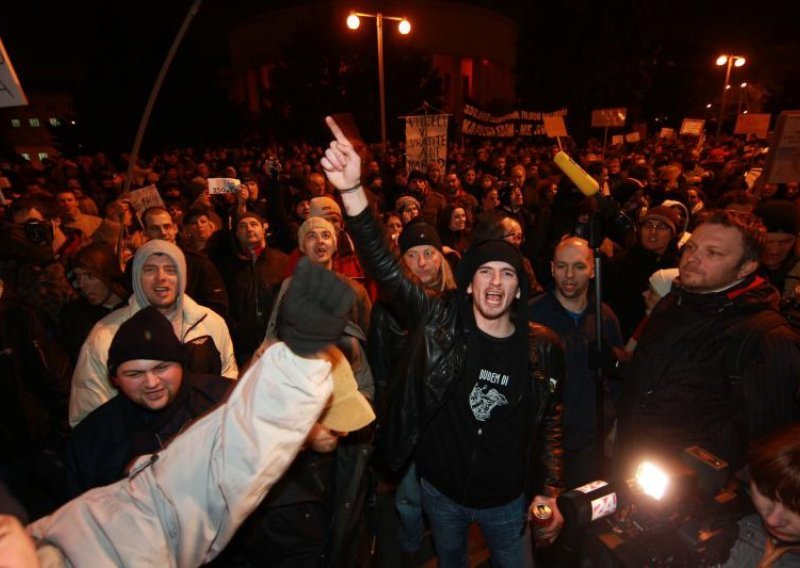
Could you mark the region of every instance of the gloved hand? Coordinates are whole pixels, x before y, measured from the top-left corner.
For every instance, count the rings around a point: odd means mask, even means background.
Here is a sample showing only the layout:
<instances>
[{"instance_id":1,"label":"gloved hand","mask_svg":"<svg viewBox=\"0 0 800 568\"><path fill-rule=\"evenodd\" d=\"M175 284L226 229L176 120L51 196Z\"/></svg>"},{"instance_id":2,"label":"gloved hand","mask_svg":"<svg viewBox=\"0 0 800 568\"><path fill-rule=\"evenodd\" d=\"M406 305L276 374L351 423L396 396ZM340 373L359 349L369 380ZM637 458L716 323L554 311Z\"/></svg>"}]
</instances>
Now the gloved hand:
<instances>
[{"instance_id":1,"label":"gloved hand","mask_svg":"<svg viewBox=\"0 0 800 568\"><path fill-rule=\"evenodd\" d=\"M290 349L295 353L302 356L317 353L340 338L347 322L347 315L351 309L355 300L355 295L351 287L337 274L311 262L307 257L302 257L297 265L290 284L281 306L281 318L283 322L282 338Z\"/></svg>"}]
</instances>

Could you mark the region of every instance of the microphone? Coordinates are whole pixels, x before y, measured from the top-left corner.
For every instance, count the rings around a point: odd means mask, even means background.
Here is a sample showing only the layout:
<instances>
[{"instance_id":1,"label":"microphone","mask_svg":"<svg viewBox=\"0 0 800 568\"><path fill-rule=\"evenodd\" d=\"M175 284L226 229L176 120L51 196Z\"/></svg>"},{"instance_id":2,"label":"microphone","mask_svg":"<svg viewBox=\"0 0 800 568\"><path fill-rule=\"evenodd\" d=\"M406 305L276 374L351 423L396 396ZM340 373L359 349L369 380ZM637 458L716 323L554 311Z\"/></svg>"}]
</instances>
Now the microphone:
<instances>
[{"instance_id":1,"label":"microphone","mask_svg":"<svg viewBox=\"0 0 800 568\"><path fill-rule=\"evenodd\" d=\"M599 192L599 183L593 178L565 152L559 151L554 158L554 162L562 171L578 188L585 196L593 196Z\"/></svg>"}]
</instances>

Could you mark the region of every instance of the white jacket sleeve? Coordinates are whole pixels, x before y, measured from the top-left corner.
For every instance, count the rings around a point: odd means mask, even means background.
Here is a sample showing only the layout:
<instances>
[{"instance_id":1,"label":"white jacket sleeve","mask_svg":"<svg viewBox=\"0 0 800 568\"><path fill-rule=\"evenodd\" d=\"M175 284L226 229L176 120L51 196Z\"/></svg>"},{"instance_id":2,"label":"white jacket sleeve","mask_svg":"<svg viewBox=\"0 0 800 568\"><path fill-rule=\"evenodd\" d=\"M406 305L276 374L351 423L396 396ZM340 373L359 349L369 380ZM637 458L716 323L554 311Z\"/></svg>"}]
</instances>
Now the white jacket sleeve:
<instances>
[{"instance_id":1,"label":"white jacket sleeve","mask_svg":"<svg viewBox=\"0 0 800 568\"><path fill-rule=\"evenodd\" d=\"M107 376L107 353L108 345L100 340L99 334L106 333L96 327L82 346L72 377L69 406L69 424L73 428L95 409L116 396L117 392L110 382ZM98 342L103 344L106 352L101 356L97 348Z\"/></svg>"},{"instance_id":2,"label":"white jacket sleeve","mask_svg":"<svg viewBox=\"0 0 800 568\"><path fill-rule=\"evenodd\" d=\"M221 362L221 375L234 380L238 379L239 371L234 354L233 343L227 326L223 321L223 325L221 331L222 339L218 348L220 352Z\"/></svg>"},{"instance_id":3,"label":"white jacket sleeve","mask_svg":"<svg viewBox=\"0 0 800 568\"><path fill-rule=\"evenodd\" d=\"M154 459L146 455L138 460L128 478L109 486L90 491L28 527L33 536L59 548L73 566L169 566L192 567L208 562L221 552L243 521L256 507L294 459L331 392L330 363L323 359L306 359L295 356L282 342L272 346L245 374L225 404L190 427Z\"/></svg>"}]
</instances>

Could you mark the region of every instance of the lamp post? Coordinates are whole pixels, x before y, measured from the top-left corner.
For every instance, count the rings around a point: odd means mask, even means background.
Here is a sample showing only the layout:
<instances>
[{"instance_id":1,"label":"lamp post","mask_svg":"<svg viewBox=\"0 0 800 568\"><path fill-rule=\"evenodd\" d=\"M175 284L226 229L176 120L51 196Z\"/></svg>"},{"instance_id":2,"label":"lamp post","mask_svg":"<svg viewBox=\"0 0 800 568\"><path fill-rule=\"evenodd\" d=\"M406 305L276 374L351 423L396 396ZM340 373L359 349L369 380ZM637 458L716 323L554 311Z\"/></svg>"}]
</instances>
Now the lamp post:
<instances>
[{"instance_id":1,"label":"lamp post","mask_svg":"<svg viewBox=\"0 0 800 568\"><path fill-rule=\"evenodd\" d=\"M411 27L410 23L406 17L387 16L380 12L374 14L358 12L353 12L348 17L346 22L349 29L355 30L360 27L360 17L372 18L376 19L377 41L378 69L381 132L382 151L386 153L387 145L384 74L383 45L383 20L385 19L399 22L398 27L398 31L403 35L410 33Z\"/></svg>"},{"instance_id":2,"label":"lamp post","mask_svg":"<svg viewBox=\"0 0 800 568\"><path fill-rule=\"evenodd\" d=\"M727 91L731 88L729 84L732 66L739 67L744 65L746 61L744 57L742 56L731 54L721 54L716 60L716 65L721 66L726 65L726 73L723 88L720 106L720 115L716 135L718 139L720 136L723 122L727 95Z\"/></svg>"}]
</instances>

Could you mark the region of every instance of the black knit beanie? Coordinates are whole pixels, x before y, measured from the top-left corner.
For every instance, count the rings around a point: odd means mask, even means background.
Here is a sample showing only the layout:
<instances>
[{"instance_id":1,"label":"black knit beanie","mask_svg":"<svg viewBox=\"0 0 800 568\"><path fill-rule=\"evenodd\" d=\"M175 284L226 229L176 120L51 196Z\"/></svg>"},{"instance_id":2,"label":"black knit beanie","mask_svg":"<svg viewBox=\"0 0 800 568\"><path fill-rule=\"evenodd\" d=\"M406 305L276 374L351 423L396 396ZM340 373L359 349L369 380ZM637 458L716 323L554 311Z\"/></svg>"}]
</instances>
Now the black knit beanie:
<instances>
[{"instance_id":1,"label":"black knit beanie","mask_svg":"<svg viewBox=\"0 0 800 568\"><path fill-rule=\"evenodd\" d=\"M158 361L184 362L184 350L183 346L176 336L171 323L154 306L148 306L138 312L120 326L115 335L109 348L107 366L110 377L115 377L118 366L130 360L144 359Z\"/></svg>"},{"instance_id":2,"label":"black knit beanie","mask_svg":"<svg viewBox=\"0 0 800 568\"><path fill-rule=\"evenodd\" d=\"M435 228L418 218L408 223L401 232L398 238L398 242L400 250L403 254L412 247L423 245L427 245L436 248L442 252L442 242Z\"/></svg>"}]
</instances>

